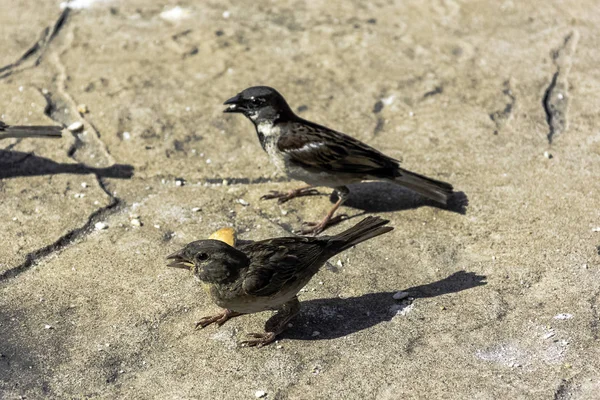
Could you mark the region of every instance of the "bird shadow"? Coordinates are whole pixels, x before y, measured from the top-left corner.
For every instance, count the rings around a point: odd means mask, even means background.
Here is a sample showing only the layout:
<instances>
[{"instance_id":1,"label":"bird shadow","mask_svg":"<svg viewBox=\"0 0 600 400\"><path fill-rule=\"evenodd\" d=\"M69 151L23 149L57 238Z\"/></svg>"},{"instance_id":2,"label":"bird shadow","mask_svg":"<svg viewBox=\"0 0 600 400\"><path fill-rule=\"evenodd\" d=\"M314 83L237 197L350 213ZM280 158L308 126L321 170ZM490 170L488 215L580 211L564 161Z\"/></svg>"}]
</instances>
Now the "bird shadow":
<instances>
[{"instance_id":1,"label":"bird shadow","mask_svg":"<svg viewBox=\"0 0 600 400\"><path fill-rule=\"evenodd\" d=\"M370 293L360 296L342 299L338 298L317 299L301 302L302 307L300 312L292 321L293 327L283 332L280 337L301 340L319 340L339 338L371 327L385 321L389 321L398 313L420 298L429 298L451 293L455 293L487 284L486 276L464 271L458 271L441 280L427 284L416 286L402 290L409 294L409 299L395 300L392 296L397 292L388 292ZM319 334L314 336L315 328L318 328Z\"/></svg>"},{"instance_id":2,"label":"bird shadow","mask_svg":"<svg viewBox=\"0 0 600 400\"><path fill-rule=\"evenodd\" d=\"M377 181L372 181L348 185L350 192L344 206L365 211L365 213L371 213L399 211L418 208L424 206L429 206L465 215L468 204L468 196L463 192L455 192L446 205L428 199L410 190L389 182ZM331 203L337 201L337 195L335 191L330 196Z\"/></svg>"},{"instance_id":3,"label":"bird shadow","mask_svg":"<svg viewBox=\"0 0 600 400\"><path fill-rule=\"evenodd\" d=\"M102 178L109 178L128 179L133 176L134 166L123 164L116 164L110 167L102 168L96 168L87 166L81 163L59 163L47 158L38 156L32 153L13 151L0 150L0 179L60 174L93 174Z\"/></svg>"}]
</instances>

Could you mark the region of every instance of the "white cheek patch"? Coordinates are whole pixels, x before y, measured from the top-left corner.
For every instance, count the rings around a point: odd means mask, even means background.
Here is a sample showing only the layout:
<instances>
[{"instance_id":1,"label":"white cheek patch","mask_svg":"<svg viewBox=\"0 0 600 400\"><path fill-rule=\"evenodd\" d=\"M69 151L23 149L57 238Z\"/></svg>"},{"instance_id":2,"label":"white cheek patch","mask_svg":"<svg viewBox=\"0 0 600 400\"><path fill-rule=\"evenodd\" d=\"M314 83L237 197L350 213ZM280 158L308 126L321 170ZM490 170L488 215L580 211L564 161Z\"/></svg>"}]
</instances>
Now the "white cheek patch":
<instances>
[{"instance_id":1,"label":"white cheek patch","mask_svg":"<svg viewBox=\"0 0 600 400\"><path fill-rule=\"evenodd\" d=\"M254 121L255 120L258 118L258 112L256 111L252 111L254 112L249 113L248 116L250 119Z\"/></svg>"}]
</instances>

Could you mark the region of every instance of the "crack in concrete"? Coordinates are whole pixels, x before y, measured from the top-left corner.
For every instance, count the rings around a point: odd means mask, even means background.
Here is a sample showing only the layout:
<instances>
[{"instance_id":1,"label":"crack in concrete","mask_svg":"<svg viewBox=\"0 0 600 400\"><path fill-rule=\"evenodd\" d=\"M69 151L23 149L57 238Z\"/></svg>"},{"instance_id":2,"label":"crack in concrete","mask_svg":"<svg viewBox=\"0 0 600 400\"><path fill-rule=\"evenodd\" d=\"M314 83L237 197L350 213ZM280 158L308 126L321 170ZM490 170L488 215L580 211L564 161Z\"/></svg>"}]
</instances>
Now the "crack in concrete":
<instances>
[{"instance_id":1,"label":"crack in concrete","mask_svg":"<svg viewBox=\"0 0 600 400\"><path fill-rule=\"evenodd\" d=\"M510 79L503 82L504 88L502 92L509 100L505 105L504 109L500 110L494 112L489 114L490 119L495 123L496 127L493 134L497 135L501 129L505 126L512 117L514 108L516 103L516 98L512 91L511 87L512 87Z\"/></svg>"},{"instance_id":2,"label":"crack in concrete","mask_svg":"<svg viewBox=\"0 0 600 400\"><path fill-rule=\"evenodd\" d=\"M568 91L569 85L567 78L572 65L572 59L576 49L579 37L578 31L574 30L564 37L563 44L557 49L552 52L552 59L556 69L549 85L545 91L542 101L542 105L544 109L549 130L547 137L549 143L552 144L554 137L568 130L568 120L567 116L569 103L569 95Z\"/></svg>"},{"instance_id":3,"label":"crack in concrete","mask_svg":"<svg viewBox=\"0 0 600 400\"><path fill-rule=\"evenodd\" d=\"M0 68L0 79L3 79L11 75L16 72L21 72L27 69L37 67L41 62L41 60L46 50L57 35L64 26L70 11L70 8L65 8L51 27L45 27L38 39L32 46L27 49L23 55L13 62ZM31 66L16 70L16 69L36 54L39 54Z\"/></svg>"},{"instance_id":4,"label":"crack in concrete","mask_svg":"<svg viewBox=\"0 0 600 400\"><path fill-rule=\"evenodd\" d=\"M19 275L28 270L35 265L42 259L62 250L74 242L86 236L94 230L94 224L117 212L121 205L118 199L113 198L110 204L95 211L88 217L88 221L81 227L70 231L51 244L40 249L35 250L27 254L26 259L23 263L0 274L0 283L4 282Z\"/></svg>"},{"instance_id":5,"label":"crack in concrete","mask_svg":"<svg viewBox=\"0 0 600 400\"><path fill-rule=\"evenodd\" d=\"M598 341L599 336L598 332L599 328L599 321L598 308L597 303L600 296L600 290L594 294L590 300L591 311L592 313L592 318L590 323L590 327L592 334L593 339Z\"/></svg>"},{"instance_id":6,"label":"crack in concrete","mask_svg":"<svg viewBox=\"0 0 600 400\"><path fill-rule=\"evenodd\" d=\"M89 216L87 222L81 227L70 231L48 246L35 250L27 254L25 262L16 267L9 269L0 275L0 283L15 277L28 270L42 259L62 250L75 241L83 238L93 231L95 223L100 221L115 213L122 207L123 203L119 198L113 195L104 179L96 174L96 178L99 188L110 198L110 203L106 206L98 209ZM46 105L44 109L44 114L54 121L64 126L73 121L67 121L66 115L58 112L62 109L71 109L70 115L78 115L81 121L93 131L96 142L94 148L103 150L104 162L113 166L115 163L105 144L101 141L99 131L86 118L77 112L77 104L73 98L68 92L66 82L68 77L65 66L61 62L59 54L53 53L51 59L58 71L56 78L56 91L59 95L54 95L50 92L37 88L46 101ZM73 133L75 141L67 153L68 157L80 163L86 163L79 158L80 150L87 149L87 144L82 141L77 134ZM63 12L63 16L56 24L49 38L54 37L64 22L67 12ZM67 36L67 41L59 53L63 54L70 46L73 39L72 29Z\"/></svg>"}]
</instances>

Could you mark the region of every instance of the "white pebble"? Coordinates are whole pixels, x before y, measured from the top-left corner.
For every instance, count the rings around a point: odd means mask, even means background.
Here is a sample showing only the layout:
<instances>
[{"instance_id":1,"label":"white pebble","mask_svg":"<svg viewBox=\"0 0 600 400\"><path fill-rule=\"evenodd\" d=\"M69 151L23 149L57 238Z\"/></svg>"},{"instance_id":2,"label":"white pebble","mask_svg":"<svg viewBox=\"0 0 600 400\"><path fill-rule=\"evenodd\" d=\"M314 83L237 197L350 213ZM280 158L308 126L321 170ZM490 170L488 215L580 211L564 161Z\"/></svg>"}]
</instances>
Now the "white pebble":
<instances>
[{"instance_id":1,"label":"white pebble","mask_svg":"<svg viewBox=\"0 0 600 400\"><path fill-rule=\"evenodd\" d=\"M546 150L543 154L545 158L549 159L553 158L552 154L547 151Z\"/></svg>"},{"instance_id":2,"label":"white pebble","mask_svg":"<svg viewBox=\"0 0 600 400\"><path fill-rule=\"evenodd\" d=\"M76 198L81 198L85 197L85 194L81 193L75 193L74 196Z\"/></svg>"},{"instance_id":3,"label":"white pebble","mask_svg":"<svg viewBox=\"0 0 600 400\"><path fill-rule=\"evenodd\" d=\"M108 225L106 223L102 222L98 222L94 225L96 230L103 230L108 228Z\"/></svg>"},{"instance_id":4,"label":"white pebble","mask_svg":"<svg viewBox=\"0 0 600 400\"><path fill-rule=\"evenodd\" d=\"M401 300L407 298L409 295L409 293L400 291L393 295L393 299L397 300Z\"/></svg>"},{"instance_id":5,"label":"white pebble","mask_svg":"<svg viewBox=\"0 0 600 400\"><path fill-rule=\"evenodd\" d=\"M132 135L128 132L123 132L123 134L122 135L124 140L130 140L131 136Z\"/></svg>"},{"instance_id":6,"label":"white pebble","mask_svg":"<svg viewBox=\"0 0 600 400\"><path fill-rule=\"evenodd\" d=\"M20 91L18 92L23 92L24 89L23 86L19 86L18 90Z\"/></svg>"},{"instance_id":7,"label":"white pebble","mask_svg":"<svg viewBox=\"0 0 600 400\"><path fill-rule=\"evenodd\" d=\"M211 159L206 159L206 163L209 164L211 164L212 160L211 162Z\"/></svg>"},{"instance_id":8,"label":"white pebble","mask_svg":"<svg viewBox=\"0 0 600 400\"><path fill-rule=\"evenodd\" d=\"M199 207L194 207L193 209L192 207L192 212L197 212L201 211L201 208Z\"/></svg>"},{"instance_id":9,"label":"white pebble","mask_svg":"<svg viewBox=\"0 0 600 400\"><path fill-rule=\"evenodd\" d=\"M160 229L160 225L156 224L155 223L154 228L159 229Z\"/></svg>"},{"instance_id":10,"label":"white pebble","mask_svg":"<svg viewBox=\"0 0 600 400\"><path fill-rule=\"evenodd\" d=\"M189 18L192 14L190 10L183 8L179 6L174 7L161 13L160 12L160 17L165 20L172 22L176 22L185 19Z\"/></svg>"},{"instance_id":11,"label":"white pebble","mask_svg":"<svg viewBox=\"0 0 600 400\"><path fill-rule=\"evenodd\" d=\"M555 332L551 331L553 332L547 332L549 333L545 334L543 338L545 339L549 339L555 336Z\"/></svg>"},{"instance_id":12,"label":"white pebble","mask_svg":"<svg viewBox=\"0 0 600 400\"><path fill-rule=\"evenodd\" d=\"M53 329L53 326L52 326L48 324L47 324L43 327L46 329Z\"/></svg>"},{"instance_id":13,"label":"white pebble","mask_svg":"<svg viewBox=\"0 0 600 400\"><path fill-rule=\"evenodd\" d=\"M596 228L592 228L592 232L600 232L600 227L594 227Z\"/></svg>"},{"instance_id":14,"label":"white pebble","mask_svg":"<svg viewBox=\"0 0 600 400\"><path fill-rule=\"evenodd\" d=\"M249 204L248 202L243 199L239 198L241 199L238 199L238 203L242 205L243 206L248 206Z\"/></svg>"},{"instance_id":15,"label":"white pebble","mask_svg":"<svg viewBox=\"0 0 600 400\"><path fill-rule=\"evenodd\" d=\"M81 184L82 188L87 188L88 186L89 185L85 182L82 182Z\"/></svg>"},{"instance_id":16,"label":"white pebble","mask_svg":"<svg viewBox=\"0 0 600 400\"><path fill-rule=\"evenodd\" d=\"M143 225L142 224L140 220L138 219L132 219L130 222L131 225L135 227L139 227Z\"/></svg>"},{"instance_id":17,"label":"white pebble","mask_svg":"<svg viewBox=\"0 0 600 400\"><path fill-rule=\"evenodd\" d=\"M224 11L222 15L224 19L228 19L231 15L230 11Z\"/></svg>"},{"instance_id":18,"label":"white pebble","mask_svg":"<svg viewBox=\"0 0 600 400\"><path fill-rule=\"evenodd\" d=\"M337 261L336 265L341 268L343 267L343 264L341 259Z\"/></svg>"},{"instance_id":19,"label":"white pebble","mask_svg":"<svg viewBox=\"0 0 600 400\"><path fill-rule=\"evenodd\" d=\"M284 210L281 210L281 214L285 216L286 215L288 214L288 211Z\"/></svg>"},{"instance_id":20,"label":"white pebble","mask_svg":"<svg viewBox=\"0 0 600 400\"><path fill-rule=\"evenodd\" d=\"M562 100L564 97L562 93L558 93L557 95L557 99Z\"/></svg>"},{"instance_id":21,"label":"white pebble","mask_svg":"<svg viewBox=\"0 0 600 400\"><path fill-rule=\"evenodd\" d=\"M67 127L68 130L72 132L77 132L83 129L83 123L79 121L75 121L77 122L74 122Z\"/></svg>"},{"instance_id":22,"label":"white pebble","mask_svg":"<svg viewBox=\"0 0 600 400\"><path fill-rule=\"evenodd\" d=\"M176 179L175 181L175 185L178 186L183 186L185 182L183 179Z\"/></svg>"},{"instance_id":23,"label":"white pebble","mask_svg":"<svg viewBox=\"0 0 600 400\"><path fill-rule=\"evenodd\" d=\"M573 315L571 314L566 313L562 313L555 316L554 315L554 319L561 320L565 320L573 318Z\"/></svg>"}]
</instances>

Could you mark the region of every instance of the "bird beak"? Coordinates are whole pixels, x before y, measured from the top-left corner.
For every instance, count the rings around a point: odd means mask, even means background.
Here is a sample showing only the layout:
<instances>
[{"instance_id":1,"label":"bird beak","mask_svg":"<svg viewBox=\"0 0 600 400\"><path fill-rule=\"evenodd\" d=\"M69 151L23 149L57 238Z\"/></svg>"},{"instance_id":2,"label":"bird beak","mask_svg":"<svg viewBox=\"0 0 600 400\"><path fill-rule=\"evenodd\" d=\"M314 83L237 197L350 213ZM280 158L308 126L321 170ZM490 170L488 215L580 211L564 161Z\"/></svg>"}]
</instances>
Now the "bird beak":
<instances>
[{"instance_id":1,"label":"bird beak","mask_svg":"<svg viewBox=\"0 0 600 400\"><path fill-rule=\"evenodd\" d=\"M224 102L224 105L228 105L228 109L227 107L223 112L228 113L236 113L243 112L244 110L242 106L241 108L241 99L239 95L237 95L233 97Z\"/></svg>"},{"instance_id":2,"label":"bird beak","mask_svg":"<svg viewBox=\"0 0 600 400\"><path fill-rule=\"evenodd\" d=\"M182 249L168 256L167 255L167 260L173 260L167 265L168 267L179 268L190 270L194 267L194 264L188 260L187 259L183 254L184 249Z\"/></svg>"}]
</instances>

